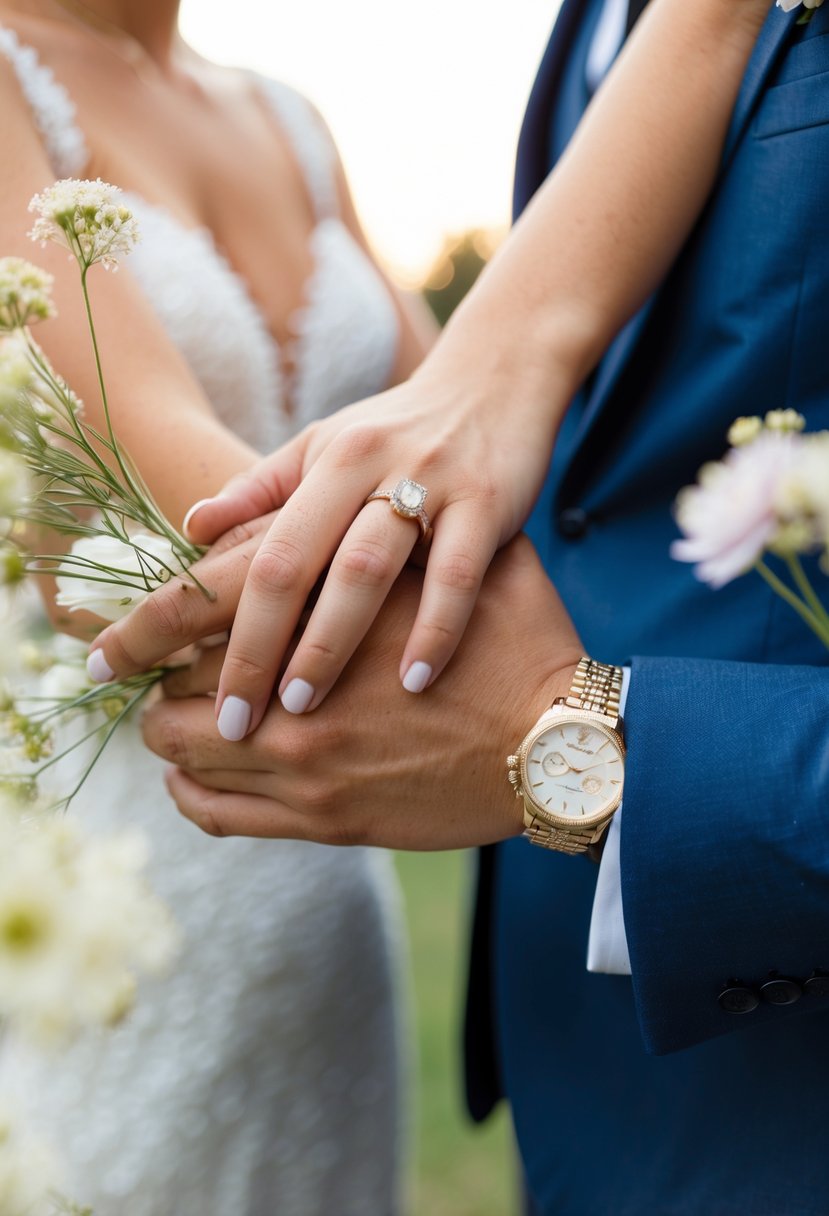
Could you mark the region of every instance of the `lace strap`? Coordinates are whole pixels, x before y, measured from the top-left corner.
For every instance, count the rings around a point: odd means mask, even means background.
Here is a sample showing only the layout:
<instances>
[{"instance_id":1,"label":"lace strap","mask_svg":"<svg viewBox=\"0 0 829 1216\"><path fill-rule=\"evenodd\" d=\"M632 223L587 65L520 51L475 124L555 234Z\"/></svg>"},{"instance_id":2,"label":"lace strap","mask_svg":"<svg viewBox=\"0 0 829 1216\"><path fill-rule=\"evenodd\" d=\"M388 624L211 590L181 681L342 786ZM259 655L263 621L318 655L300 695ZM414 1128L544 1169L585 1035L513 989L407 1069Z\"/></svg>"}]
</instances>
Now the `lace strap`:
<instances>
[{"instance_id":1,"label":"lace strap","mask_svg":"<svg viewBox=\"0 0 829 1216\"><path fill-rule=\"evenodd\" d=\"M337 157L335 147L327 129L306 98L286 84L257 75L255 79L292 146L305 178L318 220L339 215L339 206L336 175Z\"/></svg>"},{"instance_id":2,"label":"lace strap","mask_svg":"<svg viewBox=\"0 0 829 1216\"><path fill-rule=\"evenodd\" d=\"M84 136L77 125L75 108L66 90L55 78L51 70L42 64L33 48L21 44L15 32L7 27L0 26L0 55L7 60L15 73L21 90L29 106L53 168L58 178L80 176L89 158Z\"/></svg>"}]
</instances>

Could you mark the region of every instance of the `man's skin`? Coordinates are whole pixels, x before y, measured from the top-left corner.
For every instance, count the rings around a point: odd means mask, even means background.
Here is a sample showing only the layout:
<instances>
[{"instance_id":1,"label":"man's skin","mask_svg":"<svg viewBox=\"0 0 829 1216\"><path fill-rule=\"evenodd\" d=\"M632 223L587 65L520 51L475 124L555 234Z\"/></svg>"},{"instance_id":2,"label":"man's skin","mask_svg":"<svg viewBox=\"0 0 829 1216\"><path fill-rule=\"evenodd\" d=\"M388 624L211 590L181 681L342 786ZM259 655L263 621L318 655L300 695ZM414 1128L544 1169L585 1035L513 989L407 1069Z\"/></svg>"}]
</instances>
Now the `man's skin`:
<instances>
[{"instance_id":1,"label":"man's skin","mask_svg":"<svg viewBox=\"0 0 829 1216\"><path fill-rule=\"evenodd\" d=\"M582 649L573 626L529 542L521 536L500 553L491 566L470 625L449 669L438 683L419 697L403 691L397 676L398 657L417 610L422 578L416 570L405 570L366 639L326 702L309 715L291 716L275 699L257 731L239 744L219 737L210 693L216 689L224 647L209 648L192 666L166 679L167 699L148 709L143 722L147 746L175 766L168 775L168 787L181 812L209 834L296 838L341 845L364 844L411 850L448 849L485 844L517 834L522 830L522 807L506 781L505 759L554 698L566 694ZM220 624L215 607L188 591L187 633L169 630L164 642L182 644ZM246 565L235 550L209 560L214 584L237 579ZM168 607L182 590L171 585L152 597ZM144 628L139 610L136 635Z\"/></svg>"}]
</instances>

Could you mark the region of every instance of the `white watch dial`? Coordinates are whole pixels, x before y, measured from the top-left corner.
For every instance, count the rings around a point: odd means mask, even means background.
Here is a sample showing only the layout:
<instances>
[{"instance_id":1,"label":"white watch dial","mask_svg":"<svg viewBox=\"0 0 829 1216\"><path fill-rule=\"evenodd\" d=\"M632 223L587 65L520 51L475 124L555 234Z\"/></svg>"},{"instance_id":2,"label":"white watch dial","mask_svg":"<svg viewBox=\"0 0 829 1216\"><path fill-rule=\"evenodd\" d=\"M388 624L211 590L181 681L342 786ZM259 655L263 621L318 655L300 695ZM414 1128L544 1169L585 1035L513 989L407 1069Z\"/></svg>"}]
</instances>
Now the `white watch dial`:
<instances>
[{"instance_id":1,"label":"white watch dial","mask_svg":"<svg viewBox=\"0 0 829 1216\"><path fill-rule=\"evenodd\" d=\"M553 719L529 747L524 762L524 790L534 802L550 814L569 820L591 822L618 803L623 785L624 770L621 751L612 734L587 720L564 720L557 722Z\"/></svg>"}]
</instances>

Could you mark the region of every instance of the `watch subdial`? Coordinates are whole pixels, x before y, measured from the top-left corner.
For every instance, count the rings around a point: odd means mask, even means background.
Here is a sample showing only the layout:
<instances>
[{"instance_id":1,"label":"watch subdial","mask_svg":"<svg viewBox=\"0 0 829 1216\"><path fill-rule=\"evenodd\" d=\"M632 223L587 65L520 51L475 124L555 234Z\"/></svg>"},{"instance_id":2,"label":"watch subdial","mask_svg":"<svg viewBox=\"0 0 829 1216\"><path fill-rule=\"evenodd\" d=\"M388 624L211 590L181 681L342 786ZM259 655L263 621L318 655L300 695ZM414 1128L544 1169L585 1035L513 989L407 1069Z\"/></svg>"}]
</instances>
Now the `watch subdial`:
<instances>
[{"instance_id":1,"label":"watch subdial","mask_svg":"<svg viewBox=\"0 0 829 1216\"><path fill-rule=\"evenodd\" d=\"M545 755L542 762L542 769L545 775L552 777L564 776L571 768L560 752L550 752Z\"/></svg>"}]
</instances>

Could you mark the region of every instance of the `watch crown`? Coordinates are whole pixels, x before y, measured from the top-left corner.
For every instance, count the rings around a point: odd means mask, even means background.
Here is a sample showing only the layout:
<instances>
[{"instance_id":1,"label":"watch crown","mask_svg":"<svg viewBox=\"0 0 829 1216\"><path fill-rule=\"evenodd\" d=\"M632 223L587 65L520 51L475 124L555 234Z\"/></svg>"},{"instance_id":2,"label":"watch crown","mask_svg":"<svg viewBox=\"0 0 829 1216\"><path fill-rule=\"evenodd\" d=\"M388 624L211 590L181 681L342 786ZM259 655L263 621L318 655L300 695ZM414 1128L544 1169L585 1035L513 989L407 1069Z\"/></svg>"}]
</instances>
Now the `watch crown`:
<instances>
[{"instance_id":1,"label":"watch crown","mask_svg":"<svg viewBox=\"0 0 829 1216\"><path fill-rule=\"evenodd\" d=\"M517 768L519 763L519 757L516 755L510 755L507 759L507 764L508 768L513 769Z\"/></svg>"}]
</instances>

